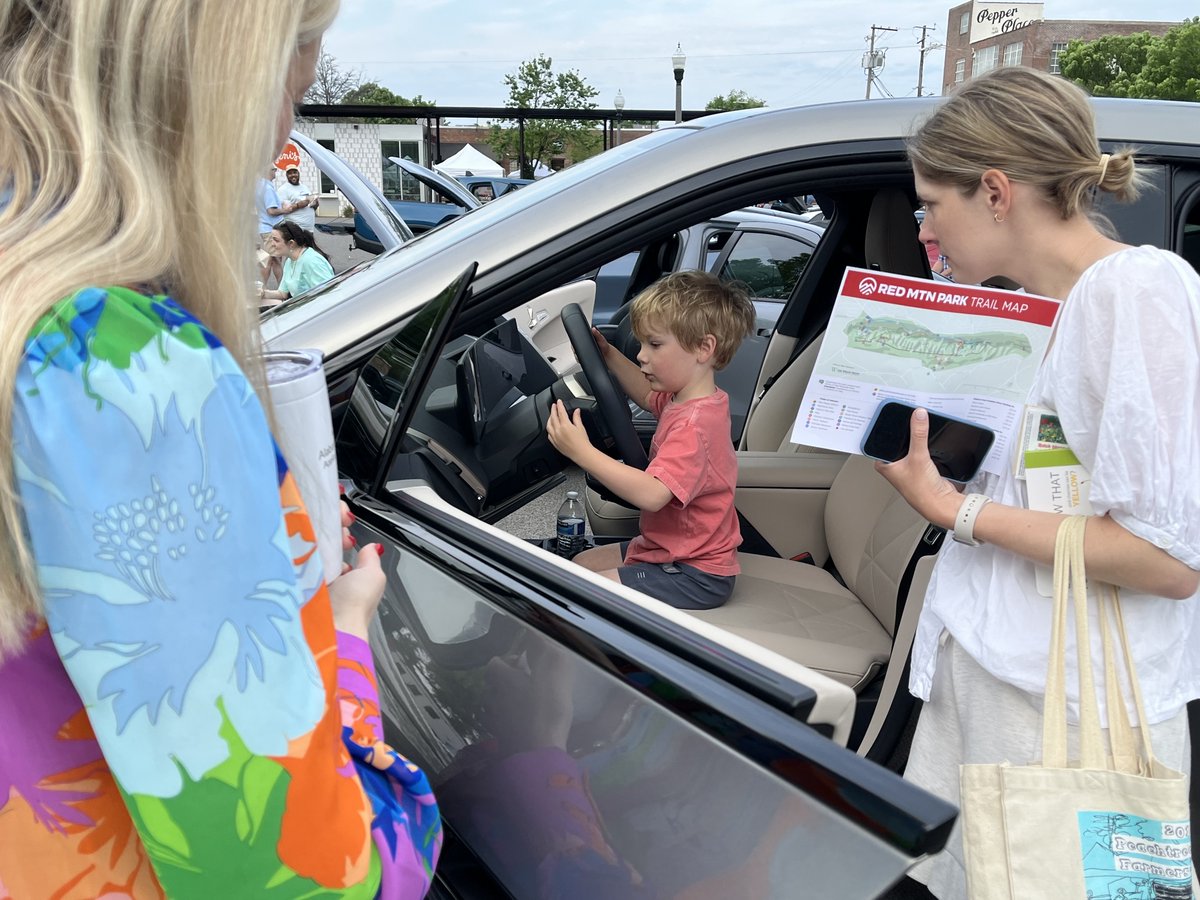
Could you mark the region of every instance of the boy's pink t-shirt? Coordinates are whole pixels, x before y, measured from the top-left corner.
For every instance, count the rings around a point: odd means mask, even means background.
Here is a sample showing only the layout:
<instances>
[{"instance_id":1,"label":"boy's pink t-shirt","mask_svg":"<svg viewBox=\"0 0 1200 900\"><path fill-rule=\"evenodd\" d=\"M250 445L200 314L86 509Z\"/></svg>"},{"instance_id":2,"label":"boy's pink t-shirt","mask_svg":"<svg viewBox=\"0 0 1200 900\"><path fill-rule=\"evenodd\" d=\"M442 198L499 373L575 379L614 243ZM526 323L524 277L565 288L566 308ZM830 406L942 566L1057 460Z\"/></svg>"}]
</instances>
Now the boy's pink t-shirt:
<instances>
[{"instance_id":1,"label":"boy's pink t-shirt","mask_svg":"<svg viewBox=\"0 0 1200 900\"><path fill-rule=\"evenodd\" d=\"M735 553L742 540L734 503L737 474L736 456L730 437L729 395L719 389L712 395L681 403L674 402L671 393L653 392L650 407L660 420L652 441L648 471L672 492L673 498L658 512L641 512L639 536L631 540L623 563L685 563L713 575L736 575L740 570Z\"/></svg>"}]
</instances>

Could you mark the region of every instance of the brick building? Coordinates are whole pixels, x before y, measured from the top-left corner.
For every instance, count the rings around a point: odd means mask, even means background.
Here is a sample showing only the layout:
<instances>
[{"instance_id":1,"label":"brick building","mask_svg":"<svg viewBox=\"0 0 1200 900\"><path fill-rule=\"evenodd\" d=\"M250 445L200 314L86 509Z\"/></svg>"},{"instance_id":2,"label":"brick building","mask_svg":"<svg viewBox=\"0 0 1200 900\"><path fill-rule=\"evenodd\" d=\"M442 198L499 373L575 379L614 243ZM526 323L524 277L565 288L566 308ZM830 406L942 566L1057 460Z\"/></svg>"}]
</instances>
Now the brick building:
<instances>
[{"instance_id":1,"label":"brick building","mask_svg":"<svg viewBox=\"0 0 1200 900\"><path fill-rule=\"evenodd\" d=\"M1179 22L1145 21L1052 20L1043 18L1044 3L1000 3L975 0L951 8L948 14L942 93L948 93L958 84L992 68L1004 65L1023 65L1054 73L1058 73L1058 57L1071 40L1091 41L1102 37L1146 32L1159 37Z\"/></svg>"}]
</instances>

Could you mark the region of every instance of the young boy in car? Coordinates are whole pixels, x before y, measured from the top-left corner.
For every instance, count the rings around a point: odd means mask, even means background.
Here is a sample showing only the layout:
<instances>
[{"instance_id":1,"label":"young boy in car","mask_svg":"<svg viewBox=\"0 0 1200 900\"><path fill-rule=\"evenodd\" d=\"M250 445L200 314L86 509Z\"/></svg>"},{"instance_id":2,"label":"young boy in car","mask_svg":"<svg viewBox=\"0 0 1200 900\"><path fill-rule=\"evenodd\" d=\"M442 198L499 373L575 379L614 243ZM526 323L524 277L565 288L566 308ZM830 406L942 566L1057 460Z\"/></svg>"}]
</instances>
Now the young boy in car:
<instances>
[{"instance_id":1,"label":"young boy in car","mask_svg":"<svg viewBox=\"0 0 1200 900\"><path fill-rule=\"evenodd\" d=\"M755 322L755 309L744 289L705 273L692 271L669 274L638 295L631 307L631 326L641 345L637 365L613 348L594 328L593 333L609 370L632 401L657 415L659 422L652 441L649 464L644 472L609 457L591 445L577 409L572 420L560 400L551 409L547 432L555 448L641 512L639 535L631 541L596 546L573 557L576 563L681 609L706 609L721 606L731 594L739 567L735 553L742 540L733 501L738 469L732 441L728 395L715 385L715 372L727 365Z\"/></svg>"}]
</instances>

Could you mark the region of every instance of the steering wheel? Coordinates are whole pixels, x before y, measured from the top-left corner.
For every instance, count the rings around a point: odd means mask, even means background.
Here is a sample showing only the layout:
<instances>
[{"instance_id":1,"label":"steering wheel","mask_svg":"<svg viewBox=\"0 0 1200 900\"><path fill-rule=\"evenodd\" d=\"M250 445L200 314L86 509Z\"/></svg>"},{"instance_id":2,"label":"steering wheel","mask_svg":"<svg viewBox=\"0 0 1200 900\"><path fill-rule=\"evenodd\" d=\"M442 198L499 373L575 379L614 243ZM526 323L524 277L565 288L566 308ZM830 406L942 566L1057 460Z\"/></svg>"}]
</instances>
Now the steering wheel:
<instances>
[{"instance_id":1,"label":"steering wheel","mask_svg":"<svg viewBox=\"0 0 1200 900\"><path fill-rule=\"evenodd\" d=\"M592 335L590 325L578 304L572 303L563 307L561 314L562 324L590 387L600 412L612 435L619 455L625 464L644 470L648 464L647 456L634 428L626 400L614 382Z\"/></svg>"}]
</instances>

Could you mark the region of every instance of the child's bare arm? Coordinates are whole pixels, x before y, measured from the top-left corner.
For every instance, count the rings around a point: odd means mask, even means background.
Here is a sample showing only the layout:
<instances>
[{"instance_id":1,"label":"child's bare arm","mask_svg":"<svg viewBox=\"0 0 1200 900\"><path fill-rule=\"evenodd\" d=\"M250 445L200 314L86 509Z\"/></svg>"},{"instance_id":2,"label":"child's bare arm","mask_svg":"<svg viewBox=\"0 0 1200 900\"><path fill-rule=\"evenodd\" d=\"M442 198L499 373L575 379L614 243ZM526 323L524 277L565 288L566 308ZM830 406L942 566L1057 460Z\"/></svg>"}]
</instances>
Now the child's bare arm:
<instances>
[{"instance_id":1,"label":"child's bare arm","mask_svg":"<svg viewBox=\"0 0 1200 900\"><path fill-rule=\"evenodd\" d=\"M637 364L633 362L612 346L594 326L592 332L606 365L628 397L643 409L650 410L649 397L652 392L649 383Z\"/></svg>"},{"instance_id":2,"label":"child's bare arm","mask_svg":"<svg viewBox=\"0 0 1200 900\"><path fill-rule=\"evenodd\" d=\"M550 441L558 450L625 500L640 509L652 512L660 510L674 497L670 490L654 476L610 458L592 445L582 424L580 411L576 409L573 420L567 413L562 401L558 401L551 407L547 430Z\"/></svg>"}]
</instances>

